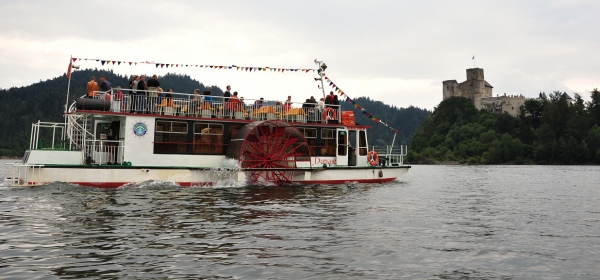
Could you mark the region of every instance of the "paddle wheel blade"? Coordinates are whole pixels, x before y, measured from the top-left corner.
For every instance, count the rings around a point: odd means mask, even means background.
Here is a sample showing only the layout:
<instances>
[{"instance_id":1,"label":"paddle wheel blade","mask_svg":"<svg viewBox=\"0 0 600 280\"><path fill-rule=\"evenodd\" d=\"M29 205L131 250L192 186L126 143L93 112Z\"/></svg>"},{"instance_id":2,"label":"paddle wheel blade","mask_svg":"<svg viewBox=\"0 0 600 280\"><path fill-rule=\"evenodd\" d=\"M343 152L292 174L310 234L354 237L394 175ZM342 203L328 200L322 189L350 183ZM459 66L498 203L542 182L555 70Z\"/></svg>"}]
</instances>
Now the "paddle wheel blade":
<instances>
[{"instance_id":1,"label":"paddle wheel blade","mask_svg":"<svg viewBox=\"0 0 600 280\"><path fill-rule=\"evenodd\" d=\"M304 161L310 158L310 153L307 142L302 133L295 127L287 122L279 121L259 121L247 125L241 128L234 136L227 150L227 158L237 159L242 169L259 169L250 171L247 174L248 182L254 184L269 184L282 185L291 184L298 171L292 170L298 168L297 161Z\"/></svg>"}]
</instances>

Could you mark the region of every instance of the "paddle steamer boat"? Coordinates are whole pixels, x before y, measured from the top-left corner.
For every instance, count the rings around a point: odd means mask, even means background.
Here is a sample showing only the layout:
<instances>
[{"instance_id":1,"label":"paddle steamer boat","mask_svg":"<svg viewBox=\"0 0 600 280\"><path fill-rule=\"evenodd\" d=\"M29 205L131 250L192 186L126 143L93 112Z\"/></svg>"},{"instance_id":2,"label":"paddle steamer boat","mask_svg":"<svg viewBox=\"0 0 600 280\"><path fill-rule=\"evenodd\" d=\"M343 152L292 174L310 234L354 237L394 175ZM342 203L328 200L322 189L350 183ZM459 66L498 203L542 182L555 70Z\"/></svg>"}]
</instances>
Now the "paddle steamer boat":
<instances>
[{"instance_id":1,"label":"paddle steamer boat","mask_svg":"<svg viewBox=\"0 0 600 280\"><path fill-rule=\"evenodd\" d=\"M153 180L170 181L181 186L199 186L219 184L219 182L239 182L243 184L272 184L276 185L299 184L382 183L393 181L411 168L403 164L406 146L373 147L368 145L367 136L368 126L356 124L352 111L344 111L334 105L324 109L295 102L289 109L274 101L268 101L256 106L254 100L245 100L248 104L230 102L216 95L209 101L199 100L197 96L181 93L171 93L170 99L153 93L131 94L124 89L125 95L121 101L108 100L103 92L98 92L94 98L76 98L67 109L64 123L37 122L32 125L30 144L21 162L13 163L6 180L10 186L35 186L57 181L86 186L112 188ZM52 141L43 145L41 139L42 133L51 134Z\"/></svg>"}]
</instances>

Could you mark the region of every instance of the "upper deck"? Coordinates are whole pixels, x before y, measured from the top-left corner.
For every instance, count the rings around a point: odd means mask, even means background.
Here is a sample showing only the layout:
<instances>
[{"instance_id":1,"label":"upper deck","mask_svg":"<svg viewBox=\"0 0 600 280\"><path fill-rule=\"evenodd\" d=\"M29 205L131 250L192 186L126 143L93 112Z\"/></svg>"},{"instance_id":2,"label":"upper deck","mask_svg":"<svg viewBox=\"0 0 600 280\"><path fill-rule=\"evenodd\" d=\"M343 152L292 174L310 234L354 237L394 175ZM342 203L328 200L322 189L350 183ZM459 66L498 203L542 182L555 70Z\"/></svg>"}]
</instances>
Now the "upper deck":
<instances>
[{"instance_id":1,"label":"upper deck","mask_svg":"<svg viewBox=\"0 0 600 280\"><path fill-rule=\"evenodd\" d=\"M118 96L114 88L110 93L100 92L95 92L95 96L91 98L85 97L76 100L69 109L69 113L89 113L97 115L135 114L167 118L214 119L249 121L272 120L280 120L292 123L355 126L354 118L342 117L341 105L325 104L320 104L316 101L311 103L305 102L290 102L271 100L227 98L220 96L166 92L156 92L148 91L135 93L130 90L122 90L122 97Z\"/></svg>"}]
</instances>

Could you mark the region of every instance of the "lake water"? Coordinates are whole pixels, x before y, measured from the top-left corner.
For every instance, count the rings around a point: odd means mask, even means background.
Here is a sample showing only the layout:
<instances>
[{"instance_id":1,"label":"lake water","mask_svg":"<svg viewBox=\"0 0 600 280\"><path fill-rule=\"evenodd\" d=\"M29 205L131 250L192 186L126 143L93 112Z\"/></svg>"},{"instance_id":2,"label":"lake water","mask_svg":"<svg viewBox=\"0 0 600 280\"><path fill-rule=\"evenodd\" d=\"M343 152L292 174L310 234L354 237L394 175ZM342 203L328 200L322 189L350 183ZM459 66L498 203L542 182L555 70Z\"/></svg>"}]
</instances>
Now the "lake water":
<instances>
[{"instance_id":1,"label":"lake water","mask_svg":"<svg viewBox=\"0 0 600 280\"><path fill-rule=\"evenodd\" d=\"M182 188L158 181L115 190L86 188L57 183L35 188L0 188L0 276L3 280L18 279L322 279L600 279L600 166L414 166L410 171L396 182L385 184L360 184L289 187L247 187Z\"/></svg>"}]
</instances>

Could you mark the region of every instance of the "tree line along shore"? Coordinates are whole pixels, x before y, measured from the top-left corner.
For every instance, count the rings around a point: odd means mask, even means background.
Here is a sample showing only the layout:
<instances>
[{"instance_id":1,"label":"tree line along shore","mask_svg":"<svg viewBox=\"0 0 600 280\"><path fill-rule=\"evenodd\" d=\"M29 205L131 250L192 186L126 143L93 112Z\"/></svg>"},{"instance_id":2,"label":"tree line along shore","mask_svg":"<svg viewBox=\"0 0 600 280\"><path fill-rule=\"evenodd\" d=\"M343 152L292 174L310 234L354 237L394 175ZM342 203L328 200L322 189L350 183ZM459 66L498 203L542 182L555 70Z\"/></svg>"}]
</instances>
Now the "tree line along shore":
<instances>
[{"instance_id":1,"label":"tree line along shore","mask_svg":"<svg viewBox=\"0 0 600 280\"><path fill-rule=\"evenodd\" d=\"M591 101L586 102L577 93L572 100L566 93L557 91L549 94L540 93L538 98L526 100L518 117L514 117L507 114L495 114L476 110L471 101L462 97L453 97L440 103L417 131L411 143L407 158L407 162L420 163L431 163L450 162L472 164L600 164L600 92L596 89L590 92Z\"/></svg>"}]
</instances>

